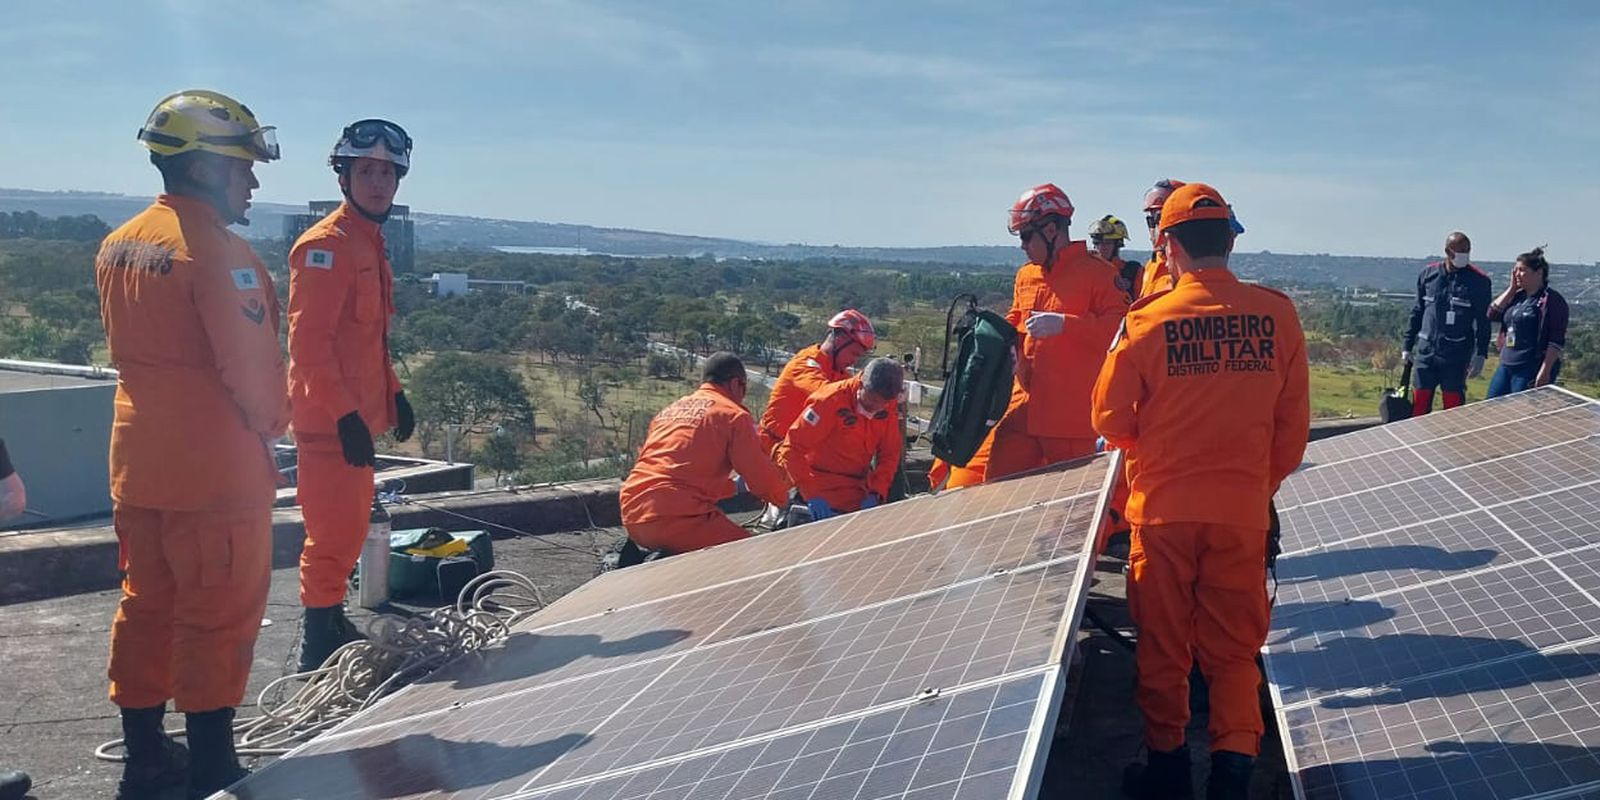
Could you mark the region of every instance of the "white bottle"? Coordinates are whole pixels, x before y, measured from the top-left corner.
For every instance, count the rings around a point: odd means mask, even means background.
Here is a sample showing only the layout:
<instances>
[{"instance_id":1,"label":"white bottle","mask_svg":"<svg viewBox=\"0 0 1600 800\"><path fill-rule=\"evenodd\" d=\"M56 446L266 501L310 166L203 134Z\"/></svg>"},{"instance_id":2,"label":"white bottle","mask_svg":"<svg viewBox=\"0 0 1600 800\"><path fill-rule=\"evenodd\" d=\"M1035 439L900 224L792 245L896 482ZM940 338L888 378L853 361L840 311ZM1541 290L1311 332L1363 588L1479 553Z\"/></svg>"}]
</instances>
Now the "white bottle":
<instances>
[{"instance_id":1,"label":"white bottle","mask_svg":"<svg viewBox=\"0 0 1600 800\"><path fill-rule=\"evenodd\" d=\"M380 500L375 495L367 534L362 549L358 564L359 584L359 606L369 609L377 609L387 604L389 597L389 577L391 521Z\"/></svg>"}]
</instances>

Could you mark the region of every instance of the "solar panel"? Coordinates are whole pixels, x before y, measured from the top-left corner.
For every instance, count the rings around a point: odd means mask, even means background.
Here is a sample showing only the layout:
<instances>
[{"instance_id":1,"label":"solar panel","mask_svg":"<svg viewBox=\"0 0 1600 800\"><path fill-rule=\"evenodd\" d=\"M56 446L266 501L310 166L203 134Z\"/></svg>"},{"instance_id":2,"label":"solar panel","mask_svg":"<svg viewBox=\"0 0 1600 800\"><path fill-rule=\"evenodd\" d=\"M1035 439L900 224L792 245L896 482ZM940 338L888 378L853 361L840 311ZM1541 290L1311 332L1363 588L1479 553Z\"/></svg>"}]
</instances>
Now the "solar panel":
<instances>
[{"instance_id":1,"label":"solar panel","mask_svg":"<svg viewBox=\"0 0 1600 800\"><path fill-rule=\"evenodd\" d=\"M1527 798L1600 796L1600 441L1600 405L1552 386L1370 430L1361 446L1351 447L1332 439L1310 445L1305 464L1282 488L1285 555L1279 560L1280 593L1264 658L1298 798ZM1379 431L1398 447L1382 449Z\"/></svg>"},{"instance_id":2,"label":"solar panel","mask_svg":"<svg viewBox=\"0 0 1600 800\"><path fill-rule=\"evenodd\" d=\"M233 791L237 798L473 797L654 798L687 797L1025 797L1035 790L1044 732L1054 720L1064 681L1063 655L1086 593L1090 551L1103 516L1110 458L1100 457L1042 474L915 500L609 574L522 623L505 645L461 660L253 775ZM373 769L394 758L407 766Z\"/></svg>"}]
</instances>

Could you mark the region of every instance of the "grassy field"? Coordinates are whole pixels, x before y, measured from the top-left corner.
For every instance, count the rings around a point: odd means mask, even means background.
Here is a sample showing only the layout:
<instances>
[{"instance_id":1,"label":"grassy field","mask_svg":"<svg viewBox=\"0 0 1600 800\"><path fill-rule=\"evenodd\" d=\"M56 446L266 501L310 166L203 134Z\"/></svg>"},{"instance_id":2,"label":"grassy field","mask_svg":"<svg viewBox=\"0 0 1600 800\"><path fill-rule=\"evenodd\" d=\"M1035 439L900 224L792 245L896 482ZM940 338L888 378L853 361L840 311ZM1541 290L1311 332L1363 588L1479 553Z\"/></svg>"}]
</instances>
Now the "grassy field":
<instances>
[{"instance_id":1,"label":"grassy field","mask_svg":"<svg viewBox=\"0 0 1600 800\"><path fill-rule=\"evenodd\" d=\"M1370 416L1376 415L1383 391L1394 386L1398 379L1398 374L1385 374L1366 369L1316 364L1311 367L1311 399L1313 418L1319 419ZM1481 377L1468 381L1467 397L1470 402L1485 398L1490 377L1498 366L1498 358L1491 356ZM1578 383L1562 380L1560 384L1574 391L1593 397L1600 397L1600 385Z\"/></svg>"}]
</instances>

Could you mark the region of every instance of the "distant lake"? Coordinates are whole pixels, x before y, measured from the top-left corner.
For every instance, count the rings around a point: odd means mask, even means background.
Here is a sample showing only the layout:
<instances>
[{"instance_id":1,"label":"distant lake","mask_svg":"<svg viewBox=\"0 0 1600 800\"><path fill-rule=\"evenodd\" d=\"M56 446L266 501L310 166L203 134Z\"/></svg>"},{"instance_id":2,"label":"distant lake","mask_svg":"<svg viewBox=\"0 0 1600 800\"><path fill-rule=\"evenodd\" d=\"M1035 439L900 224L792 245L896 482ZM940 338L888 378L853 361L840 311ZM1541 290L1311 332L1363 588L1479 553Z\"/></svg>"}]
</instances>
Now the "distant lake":
<instances>
[{"instance_id":1,"label":"distant lake","mask_svg":"<svg viewBox=\"0 0 1600 800\"><path fill-rule=\"evenodd\" d=\"M600 255L582 247L550 247L528 246L496 246L492 249L502 252L524 254L569 255L577 256Z\"/></svg>"},{"instance_id":2,"label":"distant lake","mask_svg":"<svg viewBox=\"0 0 1600 800\"><path fill-rule=\"evenodd\" d=\"M679 258L703 258L703 253L681 254L647 253L615 253L596 251L581 247L527 246L494 246L493 249L500 252L516 254L533 254L579 256L601 256L619 258L644 259ZM720 257L716 261L726 260Z\"/></svg>"}]
</instances>

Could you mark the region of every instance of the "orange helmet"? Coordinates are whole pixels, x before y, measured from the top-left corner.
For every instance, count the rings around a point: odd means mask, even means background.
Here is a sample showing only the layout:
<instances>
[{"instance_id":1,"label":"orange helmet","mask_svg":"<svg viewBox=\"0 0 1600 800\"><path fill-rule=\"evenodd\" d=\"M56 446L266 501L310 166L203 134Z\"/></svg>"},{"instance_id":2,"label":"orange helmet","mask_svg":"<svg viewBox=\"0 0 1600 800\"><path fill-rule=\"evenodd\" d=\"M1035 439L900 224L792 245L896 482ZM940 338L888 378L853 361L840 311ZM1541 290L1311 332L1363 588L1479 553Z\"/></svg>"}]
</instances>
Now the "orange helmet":
<instances>
[{"instance_id":1,"label":"orange helmet","mask_svg":"<svg viewBox=\"0 0 1600 800\"><path fill-rule=\"evenodd\" d=\"M1063 216L1070 221L1074 208L1068 196L1058 187L1051 183L1046 183L1035 187L1022 194L1009 212L1008 231L1015 236L1027 225L1053 215Z\"/></svg>"},{"instance_id":2,"label":"orange helmet","mask_svg":"<svg viewBox=\"0 0 1600 800\"><path fill-rule=\"evenodd\" d=\"M828 329L843 332L862 345L865 349L870 350L875 346L876 338L875 331L868 317L860 311L853 309L847 309L840 312L828 321Z\"/></svg>"}]
</instances>

